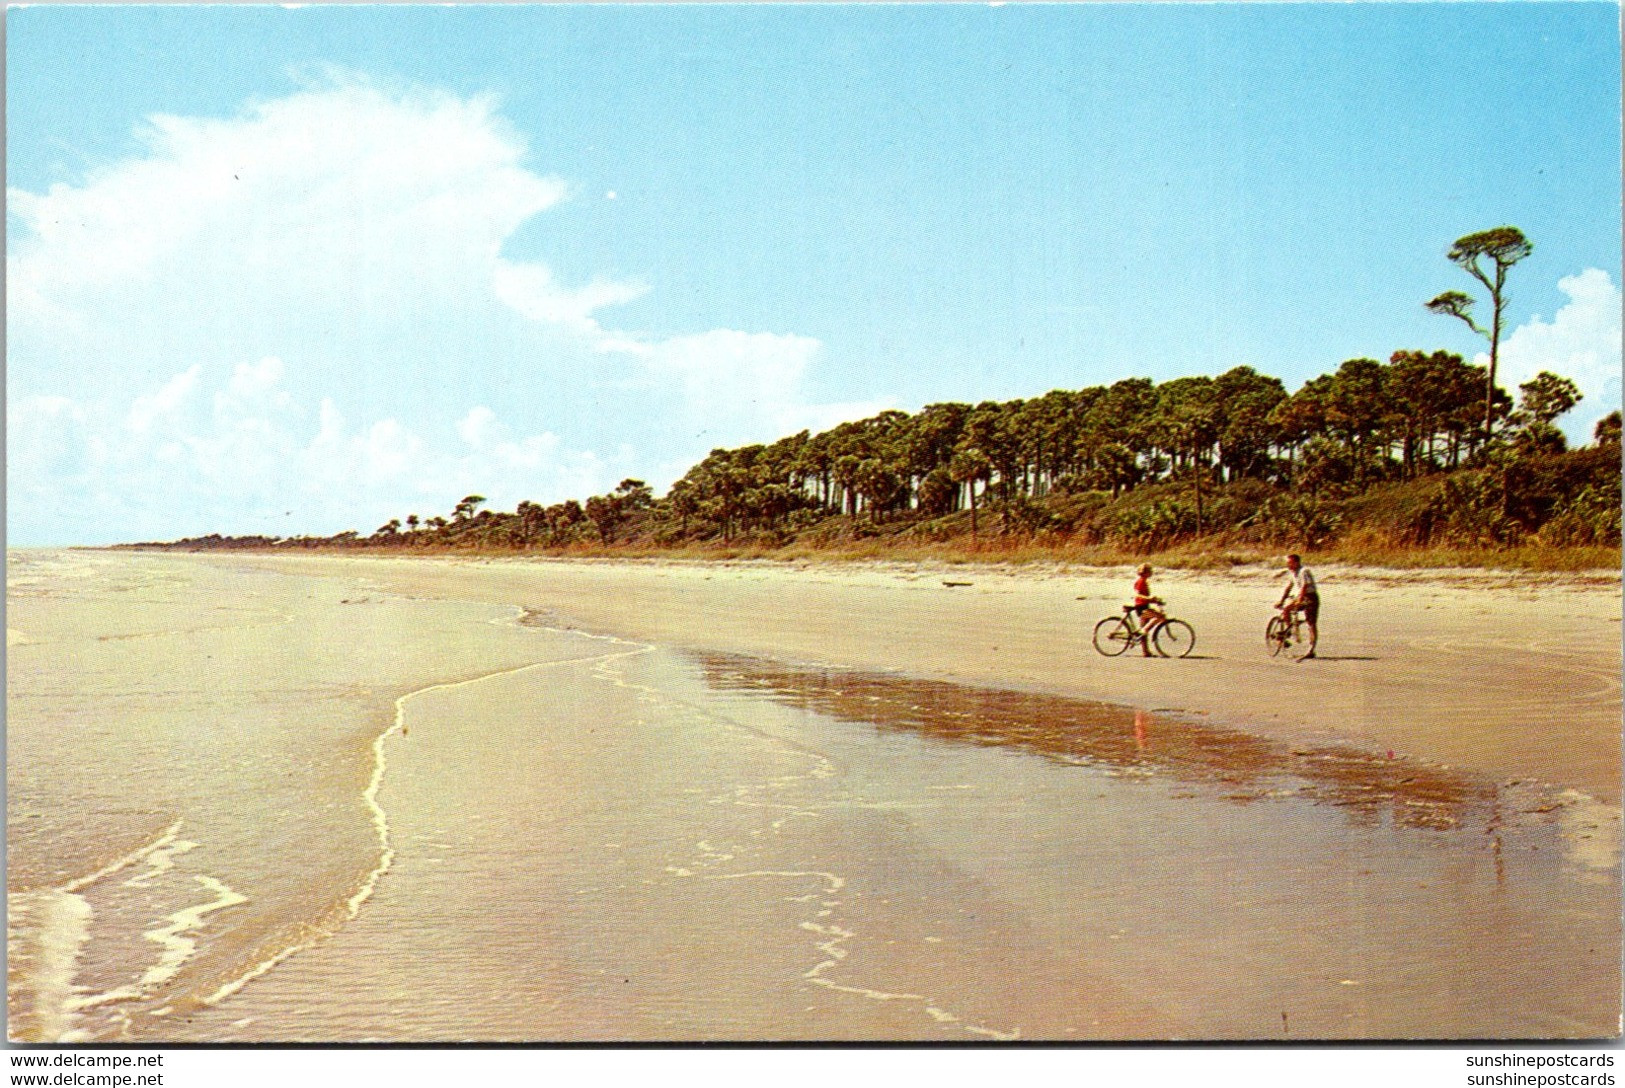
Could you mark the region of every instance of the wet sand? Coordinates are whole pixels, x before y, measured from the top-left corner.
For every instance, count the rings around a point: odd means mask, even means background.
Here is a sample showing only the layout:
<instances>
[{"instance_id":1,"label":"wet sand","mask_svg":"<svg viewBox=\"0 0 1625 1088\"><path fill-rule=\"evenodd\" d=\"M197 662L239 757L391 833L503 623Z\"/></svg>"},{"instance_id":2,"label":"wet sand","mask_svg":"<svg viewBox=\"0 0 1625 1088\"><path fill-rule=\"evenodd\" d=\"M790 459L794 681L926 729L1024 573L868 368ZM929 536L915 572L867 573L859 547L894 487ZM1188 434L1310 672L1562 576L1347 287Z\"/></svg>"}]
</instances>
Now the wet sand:
<instances>
[{"instance_id":1,"label":"wet sand","mask_svg":"<svg viewBox=\"0 0 1625 1088\"><path fill-rule=\"evenodd\" d=\"M1262 634L1282 585L1275 571L1249 568L1223 574L1159 573L1153 587L1197 631L1194 655L1184 661L1100 658L1089 645L1093 625L1130 597L1130 570L986 569L885 564L821 565L277 558L267 568L306 572L352 571L401 592L517 604L552 614L559 623L680 648L830 664L1003 689L1028 690L1210 716L1251 733L1285 739L1343 739L1504 780L1530 778L1579 790L1613 805L1621 800L1621 591L1618 577L1319 570L1323 593L1322 637L1317 660L1301 662L1266 655Z\"/></svg>"},{"instance_id":2,"label":"wet sand","mask_svg":"<svg viewBox=\"0 0 1625 1088\"><path fill-rule=\"evenodd\" d=\"M1615 585L1479 587L1329 576L1323 662L1271 661L1251 628L1269 576L1169 578L1159 589L1198 630L1195 660L1105 660L1087 647L1088 628L1115 603L1116 578L911 569L116 556L97 575L123 575L125 590L12 600L10 787L11 1037L359 1041L1211 1039L1593 1037L1619 1032L1619 591ZM1556 753L1527 739L1558 720L1571 742ZM1398 597L1419 617L1399 633L1380 614ZM1545 685L1572 695L1563 715L1529 690Z\"/></svg>"}]
</instances>

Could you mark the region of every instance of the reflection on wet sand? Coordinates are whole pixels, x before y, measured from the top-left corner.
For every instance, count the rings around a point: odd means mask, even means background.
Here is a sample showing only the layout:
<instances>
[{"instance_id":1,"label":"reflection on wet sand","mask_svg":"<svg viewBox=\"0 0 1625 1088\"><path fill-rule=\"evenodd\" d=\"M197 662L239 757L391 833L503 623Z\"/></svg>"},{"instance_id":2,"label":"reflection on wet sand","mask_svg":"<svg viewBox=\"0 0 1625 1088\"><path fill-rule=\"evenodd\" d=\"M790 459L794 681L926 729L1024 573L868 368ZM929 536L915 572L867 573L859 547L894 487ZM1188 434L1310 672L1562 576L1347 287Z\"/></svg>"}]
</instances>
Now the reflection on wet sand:
<instances>
[{"instance_id":1,"label":"reflection on wet sand","mask_svg":"<svg viewBox=\"0 0 1625 1088\"><path fill-rule=\"evenodd\" d=\"M715 655L579 632L535 612L522 630L511 608L385 595L352 577L289 577L133 556L49 596L14 597L12 619L30 638L8 672L11 1030L20 1039L153 1042L570 1042L1595 1037L1619 1030L1619 808L1586 797L1333 746L1291 747L1175 713Z\"/></svg>"},{"instance_id":2,"label":"reflection on wet sand","mask_svg":"<svg viewBox=\"0 0 1625 1088\"><path fill-rule=\"evenodd\" d=\"M698 654L708 682L719 690L756 692L791 706L889 730L903 730L960 743L1017 748L1063 762L1100 767L1119 773L1168 776L1238 805L1285 797L1341 807L1362 823L1387 817L1407 827L1455 828L1469 821L1496 828L1504 799L1495 785L1405 758L1335 746L1291 746L1176 715L1044 694L978 688L898 676L786 664L734 655Z\"/></svg>"},{"instance_id":3,"label":"reflection on wet sand","mask_svg":"<svg viewBox=\"0 0 1625 1088\"><path fill-rule=\"evenodd\" d=\"M1597 951L1618 947L1620 811L1577 792L1531 781L1499 783L1448 767L1334 743L1288 744L1174 713L830 667L706 653L695 658L708 687L737 703L740 720L767 720L758 705L768 699L786 710L778 728L827 754L855 793L910 802L952 788L954 801L920 809L908 819L922 841L985 884L999 902L1017 905L1047 947L1152 1002L1173 1026L1133 1025L1126 1032L1150 1037L1262 1038L1277 1032L1299 1038L1592 1037L1617 1030L1619 967ZM1112 1034L1104 1025L1053 1019L1041 985L1008 1021L1029 1037Z\"/></svg>"}]
</instances>

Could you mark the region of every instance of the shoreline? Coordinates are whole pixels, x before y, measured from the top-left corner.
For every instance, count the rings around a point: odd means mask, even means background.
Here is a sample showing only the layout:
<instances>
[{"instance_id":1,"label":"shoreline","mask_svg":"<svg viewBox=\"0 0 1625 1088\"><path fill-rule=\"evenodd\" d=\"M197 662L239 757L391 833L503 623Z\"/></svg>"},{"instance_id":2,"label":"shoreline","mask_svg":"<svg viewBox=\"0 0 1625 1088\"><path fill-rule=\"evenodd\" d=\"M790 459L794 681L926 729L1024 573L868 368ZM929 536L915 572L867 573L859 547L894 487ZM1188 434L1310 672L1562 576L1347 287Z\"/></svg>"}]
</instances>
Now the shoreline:
<instances>
[{"instance_id":1,"label":"shoreline","mask_svg":"<svg viewBox=\"0 0 1625 1088\"><path fill-rule=\"evenodd\" d=\"M820 571L957 577L979 573L1012 578L1095 577L1109 575L1131 579L1138 564L1151 563L1160 576L1254 579L1278 579L1285 567L1274 561L1237 561L1216 565L1181 565L1153 555L1103 562L1048 557L874 557L838 554L792 555L595 554L558 554L456 550L323 549L301 550L212 549L178 550L127 545L15 548L7 551L76 552L287 561L380 561L486 567L533 565L580 567L704 570ZM1410 566L1309 559L1304 564L1330 577L1388 587L1423 585L1485 590L1572 589L1625 591L1625 568L1602 566L1571 569L1453 565Z\"/></svg>"},{"instance_id":2,"label":"shoreline","mask_svg":"<svg viewBox=\"0 0 1625 1088\"><path fill-rule=\"evenodd\" d=\"M433 547L391 548L362 545L351 547L229 547L207 548L160 544L83 545L9 549L20 551L79 551L165 555L210 555L297 558L321 557L484 562L530 562L724 565L728 564L937 567L952 568L1029 570L1056 569L1096 571L1131 569L1143 562L1172 571L1219 574L1281 567L1282 551L1158 552L1107 552L1069 555L1062 549L1018 543L981 545L966 552L929 545L910 549L725 547L663 550L655 548L586 548L562 551ZM1591 582L1620 582L1625 573L1619 548L1588 546L1568 550L1575 555L1606 554L1610 562L1580 566L1486 563L1479 560L1499 555L1517 558L1525 549L1419 549L1395 552L1393 563L1342 557L1343 553L1305 551L1305 565L1379 576L1392 575L1581 579ZM1430 556L1455 557L1450 561L1422 562ZM1555 556L1565 552L1546 549Z\"/></svg>"},{"instance_id":3,"label":"shoreline","mask_svg":"<svg viewBox=\"0 0 1625 1088\"><path fill-rule=\"evenodd\" d=\"M1123 571L824 565L440 561L132 556L98 612L81 615L78 591L22 598L13 622L44 639L24 650L45 690L87 653L122 671L137 645L159 691L195 674L197 692L169 714L179 735L194 735L223 694L260 678L303 711L222 734L239 752L190 748L183 768L199 781L171 816L194 849L131 880L90 878L84 948L65 984L134 999L76 1025L51 1019L50 977L12 993L42 1029L180 1042L741 1041L1272 1038L1286 1009L1300 1038L1589 1037L1609 1029L1619 979L1585 950L1618 943L1619 808L1589 784L1598 737L1617 743L1616 588L1572 587L1554 610L1549 582L1474 585L1334 575L1340 650L1320 669L1268 657L1251 620L1259 595L1280 592L1272 574L1165 573L1156 584L1199 629L1190 660L1103 659L1088 646L1088 626L1124 592ZM332 779L339 834L369 855L360 869L328 866L316 904L287 914L273 884L310 852L303 816L267 841L286 767L332 767L333 740L356 764ZM1614 672L1573 715L1594 746L1524 744L1536 703L1516 703L1518 690L1577 667ZM42 716L30 732L42 757L91 762L35 783L35 792L89 779L85 768L139 765L117 753L143 730L112 731L98 749L62 745ZM1576 652L1534 641L1509 676L1507 652L1475 653L1461 641L1579 616L1589 626ZM188 943L182 969L140 990L150 917L169 917ZM1422 707L1414 745L1382 747L1394 698ZM211 808L246 760L268 776L243 805ZM35 844L42 861L96 830L82 815ZM1271 718L1282 690L1313 692L1318 719ZM148 778L135 775L90 818L119 820ZM365 729L322 740L341 691ZM1413 609L1421 643L1391 642L1396 601ZM233 664L219 681L191 668L206 655ZM1472 740L1466 761L1442 758L1451 740ZM124 562L73 560L115 574ZM216 883L244 898L217 905Z\"/></svg>"},{"instance_id":4,"label":"shoreline","mask_svg":"<svg viewBox=\"0 0 1625 1088\"><path fill-rule=\"evenodd\" d=\"M1325 919L1293 943L1317 964L1306 968L1293 956L1271 957L1263 968L1243 955L1175 984L1165 974L1180 957L1178 940L1150 932L1209 932L1195 913L1200 896L1133 913L1159 918L1140 943L1120 945L1133 932L1121 918L1086 937L1070 936L1074 908L1054 916L1042 905L1055 851L1073 850L1046 836L1039 844L1040 870L1003 831L943 830L934 820L981 822L972 815L915 817L930 796L957 797L959 775L929 778L898 794L874 792L900 768L890 742L866 740L867 721L879 724L871 691L890 692L895 703L935 707L950 719L971 711L981 734L997 714L983 690L948 685L964 704L943 703L941 690L887 676L823 673L767 678L782 707L848 725L803 736L792 717L736 717L708 700L749 690L718 682L714 669L737 669L740 663L676 656L704 670L704 688L672 688L659 647L645 646L554 663L618 701L624 736L595 738L596 714L548 714L549 755L515 753L523 727L503 738L488 735L543 696L574 701L541 673L524 667L424 692L425 701L402 700L414 716L411 735L389 733L391 821L402 820L402 873L392 875L375 910L307 960L296 962L238 1012L280 1006L396 946L387 933L399 924L431 941L433 918L453 895L424 854L440 839L445 797L432 802L424 788L458 799L452 809L467 815L473 794L501 794L483 784L498 770L490 754L552 767L531 786L593 828L551 844L538 835L520 834L538 868L519 885L532 884L557 904L539 919L547 946L569 946L604 923L618 940L674 910L681 929L710 934L701 947L737 936L736 925L777 936L771 948L719 961L662 947L657 968L640 938L628 939L637 951L585 952L582 965L538 964L548 994L583 984L568 979L608 972L615 983L638 985L629 1006L587 983L594 1014L546 1027L544 1035L592 1039L747 1040L778 1031L791 1040L843 1039L1022 1038L1057 1039L1100 1031L1107 1038L1245 1038L1273 1015L1277 999L1293 1008L1292 1028L1326 1037L1358 1037L1385 1023L1379 1034L1410 1035L1422 1023L1471 1023L1444 1019L1432 984L1411 988L1409 957L1423 953L1407 939L1373 938L1369 961L1348 956ZM1453 843L1453 862L1473 875L1445 885L1475 898L1493 883L1521 904L1554 864L1583 872L1560 893L1590 911L1597 877L1585 874L1588 864L1607 874L1617 859L1617 840L1587 861L1578 826L1610 828L1611 815L1536 788L1502 788L1430 773L1409 760L1377 767L1353 753L1293 752L1294 766L1273 766L1247 750L1211 754L1206 745L1225 731L1206 723L1155 716L1145 724L1153 752L1121 761L1091 757L1076 765L1102 785L1069 794L1074 803L1103 788L1095 820L1110 812L1153 842L1151 827L1186 805L1218 805L1211 815L1237 825L1217 834L1255 845L1259 856L1240 863L1264 895L1221 907L1216 929L1261 954L1274 940L1258 922L1307 893L1274 886L1269 864L1301 865L1299 834L1315 840L1312 882L1328 893L1350 879L1335 862L1340 849L1393 880L1414 871L1424 889L1445 871L1417 845L1437 835ZM1433 940L1450 944L1432 969L1461 981L1484 969L1479 926L1498 918L1494 897L1466 911L1480 920L1453 930L1414 904L1396 908L1434 958ZM1233 879L1228 862L1196 859L1181 832L1173 832L1151 870L1177 865L1219 890ZM1064 979L1055 993L1007 994L988 969L1013 957L1037 957L1039 976ZM652 743L685 760L731 763L754 748L758 755L714 782L701 778L698 764L649 776L644 746ZM880 821L854 841L882 834L885 864L870 869L851 854L851 820L868 808ZM1224 1014L1203 1011L1207 995L1263 970L1259 993ZM696 977L707 981L708 1004L675 1020L651 1020L647 1010L669 1008L675 994L688 995ZM681 797L697 800L702 822L686 829L646 820ZM464 787L427 777L473 745L487 754L470 762ZM661 705L677 708L687 723L659 740L644 729L645 716ZM1029 784L1057 788L1066 758L1003 786L1024 795ZM530 613L520 623L554 635L617 639ZM981 764L983 744L952 744L947 758L964 772ZM1574 1034L1578 1003L1542 1022L1540 1033ZM1382 992L1406 995L1411 1017L1371 1011ZM1125 887L1113 878L1076 898L1088 904L1104 893L1121 910ZM1081 734L1028 706L1015 712L1015 721L1049 721L1064 738ZM907 752L936 730L906 725L894 735ZM637 799L600 824L605 797L624 790ZM614 765L632 772L608 795L580 783L620 781L605 774ZM1155 816L1159 802L1140 795L1155 780L1175 807ZM819 683L858 709L844 715L816 690ZM966 957L964 974L938 975L942 958ZM1281 778L1308 771L1309 788L1280 790ZM1113 857L1109 834L1080 857ZM1331 911L1354 923L1364 909L1345 902ZM1134 983L1142 963L1164 981L1150 986ZM1511 1009L1504 984L1497 984L1490 1006ZM511 859L512 837L498 837L495 858ZM736 980L759 973L766 998ZM948 930L949 920L968 913L983 922ZM975 785L975 794L997 789L998 772ZM824 991L816 999L796 996L797 984ZM703 735L719 727L731 737L725 745ZM538 828L558 826L562 813L549 812ZM823 781L840 784L834 794L813 793ZM795 1017L804 1007L820 1011L811 1022ZM484 826L495 814L487 809L470 827ZM1242 771L1242 782L1231 786L1227 769ZM1213 768L1196 767L1207 754L1220 762ZM586 910L564 900L587 896ZM434 963L427 943L416 954ZM716 819L719 804L736 817ZM595 695L585 705L608 711ZM1308 765L1326 758L1321 774Z\"/></svg>"},{"instance_id":5,"label":"shoreline","mask_svg":"<svg viewBox=\"0 0 1625 1088\"><path fill-rule=\"evenodd\" d=\"M333 574L348 570L407 593L523 607L588 630L682 649L744 654L791 662L816 662L996 688L1071 696L1133 707L1185 711L1285 742L1338 739L1504 780L1531 777L1617 805L1620 798L1620 578L1481 571L1424 574L1328 566L1317 569L1326 603L1319 660L1303 663L1267 657L1260 636L1280 584L1273 568L1158 572L1156 588L1197 630L1196 654L1184 661L1101 659L1088 645L1088 630L1127 593L1123 568L982 566L870 561L852 563L439 557L431 560L351 556L202 556L203 562Z\"/></svg>"}]
</instances>

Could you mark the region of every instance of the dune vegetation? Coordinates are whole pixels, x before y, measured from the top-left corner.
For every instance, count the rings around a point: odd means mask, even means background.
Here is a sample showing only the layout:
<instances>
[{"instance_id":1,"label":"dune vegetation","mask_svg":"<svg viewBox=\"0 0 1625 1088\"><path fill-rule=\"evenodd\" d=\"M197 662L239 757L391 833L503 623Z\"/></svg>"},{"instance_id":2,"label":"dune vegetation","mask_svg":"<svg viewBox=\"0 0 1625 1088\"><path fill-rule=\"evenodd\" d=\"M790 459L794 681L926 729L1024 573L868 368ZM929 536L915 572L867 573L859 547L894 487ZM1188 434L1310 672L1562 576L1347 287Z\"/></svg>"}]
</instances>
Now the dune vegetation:
<instances>
[{"instance_id":1,"label":"dune vegetation","mask_svg":"<svg viewBox=\"0 0 1625 1088\"><path fill-rule=\"evenodd\" d=\"M1520 387L1517 402L1496 388L1489 429L1483 425L1485 370L1451 353L1399 351L1387 363L1355 358L1288 395L1280 381L1247 367L1159 383L1143 378L1003 402L933 404L916 413L889 411L816 434L803 431L772 443L714 450L658 498L642 480L628 479L606 494L545 505L526 501L509 513L487 509L482 495L468 495L447 516L407 514L372 531L282 538L209 536L144 547L286 549L734 558L874 558L1112 563L1145 556L1173 566L1214 566L1255 561L1291 548L1326 559L1399 566L1485 566L1548 569L1618 568L1621 530L1620 413L1599 421L1591 444L1571 449L1554 422L1580 399L1571 381L1545 372Z\"/></svg>"},{"instance_id":2,"label":"dune vegetation","mask_svg":"<svg viewBox=\"0 0 1625 1088\"><path fill-rule=\"evenodd\" d=\"M1164 566L1219 566L1258 560L1286 549L1372 565L1508 567L1573 570L1621 565L1621 413L1599 420L1590 445L1572 450L1555 422L1582 399L1573 381L1544 370L1518 387L1517 403L1496 383L1507 274L1534 247L1517 227L1503 226L1459 238L1447 258L1483 286L1492 311L1486 328L1479 325L1472 296L1451 289L1425 304L1433 312L1460 320L1489 343L1487 367L1445 351L1394 351L1387 363L1358 357L1288 393L1280 380L1241 365L1215 377L1139 378L1004 402L931 404L914 414L890 410L813 435L806 431L766 444L714 450L658 498L644 481L628 478L607 494L543 505L525 500L507 514L485 509L486 497L470 493L446 516L393 518L365 538L355 529L329 537L202 537L157 546L181 548L361 549L577 555L1067 561L1100 564L1156 556Z\"/></svg>"}]
</instances>

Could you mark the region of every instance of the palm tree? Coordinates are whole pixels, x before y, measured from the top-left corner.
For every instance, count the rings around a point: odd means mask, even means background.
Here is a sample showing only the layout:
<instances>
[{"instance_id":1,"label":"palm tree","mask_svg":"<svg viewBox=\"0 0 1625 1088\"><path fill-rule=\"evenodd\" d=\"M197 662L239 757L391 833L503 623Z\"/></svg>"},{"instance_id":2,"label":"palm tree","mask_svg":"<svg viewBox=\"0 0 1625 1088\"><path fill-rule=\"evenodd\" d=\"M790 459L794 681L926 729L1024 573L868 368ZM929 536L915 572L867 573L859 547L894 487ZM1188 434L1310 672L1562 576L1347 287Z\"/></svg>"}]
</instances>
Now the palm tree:
<instances>
[{"instance_id":1,"label":"palm tree","mask_svg":"<svg viewBox=\"0 0 1625 1088\"><path fill-rule=\"evenodd\" d=\"M863 460L854 454L848 453L836 458L833 467L833 480L840 489L843 497L841 505L842 511L849 515L855 515L857 511L856 477Z\"/></svg>"},{"instance_id":2,"label":"palm tree","mask_svg":"<svg viewBox=\"0 0 1625 1088\"><path fill-rule=\"evenodd\" d=\"M978 536L977 520L976 483L990 478L993 463L983 451L975 447L965 447L956 452L949 464L948 470L953 482L968 486L969 502L971 513L973 541Z\"/></svg>"},{"instance_id":3,"label":"palm tree","mask_svg":"<svg viewBox=\"0 0 1625 1088\"><path fill-rule=\"evenodd\" d=\"M933 468L922 477L918 489L918 502L920 511L927 516L935 517L949 513L954 508L958 490L947 468L939 465Z\"/></svg>"},{"instance_id":4,"label":"palm tree","mask_svg":"<svg viewBox=\"0 0 1625 1088\"><path fill-rule=\"evenodd\" d=\"M535 542L545 525L545 510L538 504L527 500L519 503L515 511L518 523L518 537L521 547L528 547Z\"/></svg>"},{"instance_id":5,"label":"palm tree","mask_svg":"<svg viewBox=\"0 0 1625 1088\"><path fill-rule=\"evenodd\" d=\"M862 461L858 466L854 475L854 486L863 499L870 516L871 522L877 523L884 509L891 505L900 489L900 480L879 457L872 457Z\"/></svg>"},{"instance_id":6,"label":"palm tree","mask_svg":"<svg viewBox=\"0 0 1625 1088\"><path fill-rule=\"evenodd\" d=\"M1193 484L1197 534L1202 533L1203 513L1202 477L1206 471L1205 455L1218 439L1220 432L1220 416L1212 379L1204 377L1187 377L1172 380L1158 387L1157 414L1155 427L1163 447L1175 462L1182 457Z\"/></svg>"},{"instance_id":7,"label":"palm tree","mask_svg":"<svg viewBox=\"0 0 1625 1088\"><path fill-rule=\"evenodd\" d=\"M587 518L593 523L599 534L601 543L607 544L612 542L616 528L622 516L621 510L613 500L603 496L592 496L587 499L584 508Z\"/></svg>"}]
</instances>

